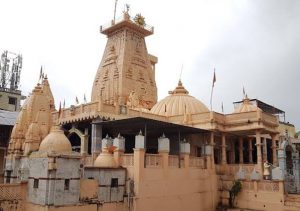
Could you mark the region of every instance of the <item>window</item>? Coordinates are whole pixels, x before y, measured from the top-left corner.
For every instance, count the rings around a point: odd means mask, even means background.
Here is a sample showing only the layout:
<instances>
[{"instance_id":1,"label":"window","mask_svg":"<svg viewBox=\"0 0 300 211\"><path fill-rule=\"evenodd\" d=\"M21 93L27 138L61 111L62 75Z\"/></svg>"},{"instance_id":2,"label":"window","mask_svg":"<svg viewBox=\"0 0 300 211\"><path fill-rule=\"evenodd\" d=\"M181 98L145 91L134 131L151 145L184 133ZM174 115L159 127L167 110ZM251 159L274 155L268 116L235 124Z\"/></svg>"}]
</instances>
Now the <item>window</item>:
<instances>
[{"instance_id":1,"label":"window","mask_svg":"<svg viewBox=\"0 0 300 211\"><path fill-rule=\"evenodd\" d=\"M9 104L14 105L18 104L17 103L17 98L11 97L9 97Z\"/></svg>"},{"instance_id":2,"label":"window","mask_svg":"<svg viewBox=\"0 0 300 211\"><path fill-rule=\"evenodd\" d=\"M112 178L111 181L111 187L113 188L114 187L118 187L118 178Z\"/></svg>"},{"instance_id":3,"label":"window","mask_svg":"<svg viewBox=\"0 0 300 211\"><path fill-rule=\"evenodd\" d=\"M64 186L64 190L69 190L70 186L70 179L65 179Z\"/></svg>"},{"instance_id":4,"label":"window","mask_svg":"<svg viewBox=\"0 0 300 211\"><path fill-rule=\"evenodd\" d=\"M38 188L39 186L39 180L38 179L34 179L33 188Z\"/></svg>"}]
</instances>

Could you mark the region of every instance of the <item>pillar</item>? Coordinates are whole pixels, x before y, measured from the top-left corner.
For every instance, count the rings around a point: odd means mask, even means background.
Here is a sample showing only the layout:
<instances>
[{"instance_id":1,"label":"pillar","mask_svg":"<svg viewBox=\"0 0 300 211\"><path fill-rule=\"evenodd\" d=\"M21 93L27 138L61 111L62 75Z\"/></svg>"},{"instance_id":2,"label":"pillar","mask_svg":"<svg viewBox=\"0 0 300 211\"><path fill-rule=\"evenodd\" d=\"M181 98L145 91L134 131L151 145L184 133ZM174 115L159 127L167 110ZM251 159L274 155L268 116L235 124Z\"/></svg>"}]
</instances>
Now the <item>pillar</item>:
<instances>
[{"instance_id":1,"label":"pillar","mask_svg":"<svg viewBox=\"0 0 300 211\"><path fill-rule=\"evenodd\" d=\"M264 136L262 139L263 149L263 160L268 160L267 151L267 140Z\"/></svg>"},{"instance_id":2,"label":"pillar","mask_svg":"<svg viewBox=\"0 0 300 211\"><path fill-rule=\"evenodd\" d=\"M164 133L161 138L160 136L158 139L158 151L162 158L162 165L165 171L168 169L169 164L169 160L170 144L170 140L164 136Z\"/></svg>"},{"instance_id":3,"label":"pillar","mask_svg":"<svg viewBox=\"0 0 300 211\"><path fill-rule=\"evenodd\" d=\"M208 162L208 167L212 167L210 168L215 169L214 153L214 144L215 146L214 139L214 132L211 132L210 135L210 146L211 152L210 156L211 154L210 159L211 157L210 162L210 166L209 164Z\"/></svg>"},{"instance_id":4,"label":"pillar","mask_svg":"<svg viewBox=\"0 0 300 211\"><path fill-rule=\"evenodd\" d=\"M256 133L256 140L257 156L257 169L256 169L262 176L262 163L263 165L262 160L261 145L261 134L260 130L257 130Z\"/></svg>"},{"instance_id":5,"label":"pillar","mask_svg":"<svg viewBox=\"0 0 300 211\"><path fill-rule=\"evenodd\" d=\"M253 153L252 142L252 137L249 137L248 141L249 145L248 149L249 147L249 163L253 163L253 155L252 151Z\"/></svg>"},{"instance_id":6,"label":"pillar","mask_svg":"<svg viewBox=\"0 0 300 211\"><path fill-rule=\"evenodd\" d=\"M244 163L243 158L243 137L240 137L239 140L239 162L240 164Z\"/></svg>"},{"instance_id":7,"label":"pillar","mask_svg":"<svg viewBox=\"0 0 300 211\"><path fill-rule=\"evenodd\" d=\"M138 194L139 186L139 185L143 177L143 174L145 166L145 136L143 136L141 130L138 135L135 136L135 140L134 157L134 168L133 166L134 172L134 179L135 187L134 185L135 193Z\"/></svg>"},{"instance_id":8,"label":"pillar","mask_svg":"<svg viewBox=\"0 0 300 211\"><path fill-rule=\"evenodd\" d=\"M84 134L81 138L83 143L81 145L81 155L87 155L88 153L88 139L89 137L88 132L88 128L85 128L85 130Z\"/></svg>"},{"instance_id":9,"label":"pillar","mask_svg":"<svg viewBox=\"0 0 300 211\"><path fill-rule=\"evenodd\" d=\"M91 145L92 156L93 160L95 160L97 156L98 156L101 151L101 148L102 144L101 146L102 136L102 125L92 124L92 147Z\"/></svg>"},{"instance_id":10,"label":"pillar","mask_svg":"<svg viewBox=\"0 0 300 211\"><path fill-rule=\"evenodd\" d=\"M226 137L224 133L222 133L222 146L221 144L222 151L222 155L221 164L223 165L227 164L226 149Z\"/></svg>"},{"instance_id":11,"label":"pillar","mask_svg":"<svg viewBox=\"0 0 300 211\"><path fill-rule=\"evenodd\" d=\"M184 168L188 169L189 168L190 152L190 144L186 142L182 143L180 143L180 157L184 159Z\"/></svg>"},{"instance_id":12,"label":"pillar","mask_svg":"<svg viewBox=\"0 0 300 211\"><path fill-rule=\"evenodd\" d=\"M125 147L125 138L123 137L119 134L118 133L118 137L116 137L113 141L113 145L115 148L114 154L114 158L116 162L117 166L121 166L121 157L123 153L124 155Z\"/></svg>"},{"instance_id":13,"label":"pillar","mask_svg":"<svg viewBox=\"0 0 300 211\"><path fill-rule=\"evenodd\" d=\"M272 149L273 161L273 165L276 166L278 165L277 154L276 138L276 135L275 134L271 134L272 142Z\"/></svg>"},{"instance_id":14,"label":"pillar","mask_svg":"<svg viewBox=\"0 0 300 211\"><path fill-rule=\"evenodd\" d=\"M141 148L136 149L135 147L134 152L134 164L133 168L134 172L133 171L134 183L134 191L137 196L139 193L140 188L139 187L141 181L143 177L144 170L145 156L145 149Z\"/></svg>"},{"instance_id":15,"label":"pillar","mask_svg":"<svg viewBox=\"0 0 300 211\"><path fill-rule=\"evenodd\" d=\"M235 164L236 162L236 158L235 154L236 144L233 142L231 142L232 150L232 160L233 162L231 163Z\"/></svg>"}]
</instances>

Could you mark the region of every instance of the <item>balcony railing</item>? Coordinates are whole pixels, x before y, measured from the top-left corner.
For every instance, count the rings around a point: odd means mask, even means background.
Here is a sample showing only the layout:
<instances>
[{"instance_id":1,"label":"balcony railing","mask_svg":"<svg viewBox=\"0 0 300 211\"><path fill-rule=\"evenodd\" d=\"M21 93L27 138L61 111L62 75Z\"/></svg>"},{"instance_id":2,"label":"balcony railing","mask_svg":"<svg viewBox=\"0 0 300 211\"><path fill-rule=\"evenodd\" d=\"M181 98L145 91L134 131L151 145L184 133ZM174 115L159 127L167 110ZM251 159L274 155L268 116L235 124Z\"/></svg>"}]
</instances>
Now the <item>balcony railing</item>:
<instances>
[{"instance_id":1,"label":"balcony railing","mask_svg":"<svg viewBox=\"0 0 300 211\"><path fill-rule=\"evenodd\" d=\"M146 158L145 163L146 163L146 167L162 167L162 156L158 154L146 154Z\"/></svg>"},{"instance_id":2,"label":"balcony railing","mask_svg":"<svg viewBox=\"0 0 300 211\"><path fill-rule=\"evenodd\" d=\"M190 156L189 162L189 166L191 167L200 168L204 169L205 167L205 157L194 157Z\"/></svg>"},{"instance_id":3,"label":"balcony railing","mask_svg":"<svg viewBox=\"0 0 300 211\"><path fill-rule=\"evenodd\" d=\"M134 159L133 154L122 154L121 157L120 162L121 166L127 167L128 166L133 166L134 164Z\"/></svg>"},{"instance_id":4,"label":"balcony railing","mask_svg":"<svg viewBox=\"0 0 300 211\"><path fill-rule=\"evenodd\" d=\"M168 166L171 167L178 167L179 165L179 159L177 155L169 155L168 160Z\"/></svg>"}]
</instances>

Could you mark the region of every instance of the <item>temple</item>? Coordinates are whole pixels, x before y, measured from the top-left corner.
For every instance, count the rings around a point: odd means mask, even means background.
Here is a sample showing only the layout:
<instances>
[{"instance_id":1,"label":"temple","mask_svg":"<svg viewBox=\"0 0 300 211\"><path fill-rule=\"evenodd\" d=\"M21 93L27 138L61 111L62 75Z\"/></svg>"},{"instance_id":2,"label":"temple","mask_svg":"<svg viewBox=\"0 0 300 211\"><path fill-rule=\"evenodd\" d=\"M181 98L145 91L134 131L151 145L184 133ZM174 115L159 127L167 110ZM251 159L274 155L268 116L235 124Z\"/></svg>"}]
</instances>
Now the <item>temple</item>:
<instances>
[{"instance_id":1,"label":"temple","mask_svg":"<svg viewBox=\"0 0 300 211\"><path fill-rule=\"evenodd\" d=\"M155 66L158 58L148 53L145 38L153 34L154 28L146 24L144 17L139 14L133 18L126 10L122 17L100 28L100 32L107 36L107 43L93 83L91 102L55 109L54 99L47 77L37 84L23 106L12 131L5 163L5 173L4 184L0 184L0 208L4 210L51 211L82 211L86 210L97 211L138 211L167 210L212 211L232 204L241 210L269 210L276 211L300 209L300 187L298 139L293 125L279 119L283 111L260 101L251 99L246 94L241 101L235 103L233 113L223 114L212 111L203 103L191 95L180 79L175 88L163 99L157 102L157 89L155 79ZM234 201L231 201L230 189L237 180L242 188Z\"/></svg>"}]
</instances>

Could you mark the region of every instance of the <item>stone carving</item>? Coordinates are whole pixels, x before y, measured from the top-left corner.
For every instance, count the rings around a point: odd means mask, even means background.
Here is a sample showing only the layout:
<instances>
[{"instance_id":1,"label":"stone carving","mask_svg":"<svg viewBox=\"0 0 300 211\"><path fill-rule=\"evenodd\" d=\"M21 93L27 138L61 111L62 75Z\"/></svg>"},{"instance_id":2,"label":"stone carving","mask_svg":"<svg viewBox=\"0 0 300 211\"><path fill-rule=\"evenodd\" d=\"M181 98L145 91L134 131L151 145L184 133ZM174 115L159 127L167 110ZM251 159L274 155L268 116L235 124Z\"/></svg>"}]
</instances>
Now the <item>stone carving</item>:
<instances>
[{"instance_id":1,"label":"stone carving","mask_svg":"<svg viewBox=\"0 0 300 211\"><path fill-rule=\"evenodd\" d=\"M157 90L155 82L155 71L152 66L145 42L145 37L152 34L152 32L146 30L141 33L140 28L137 24L129 20L124 20L125 23L120 25L117 31L102 31L103 34L108 35L108 39L104 55L98 69L94 82L92 93L92 102L96 102L100 100L99 93L102 89L103 102L108 103L113 105L115 90L121 99L128 99L132 91L134 91L138 99L141 100L142 94L139 90L143 85L149 94L143 96L143 100L148 103L140 103L135 105L131 103L132 107L139 105L142 108L150 109L157 101ZM129 23L132 27L128 27Z\"/></svg>"},{"instance_id":2,"label":"stone carving","mask_svg":"<svg viewBox=\"0 0 300 211\"><path fill-rule=\"evenodd\" d=\"M131 91L128 98L127 105L128 106L134 108L134 107L138 107L139 105L139 100L137 95L135 91Z\"/></svg>"},{"instance_id":3,"label":"stone carving","mask_svg":"<svg viewBox=\"0 0 300 211\"><path fill-rule=\"evenodd\" d=\"M271 179L271 174L270 169L271 165L267 162L269 161L265 161L264 164L264 169L263 173L264 179L269 180Z\"/></svg>"}]
</instances>

